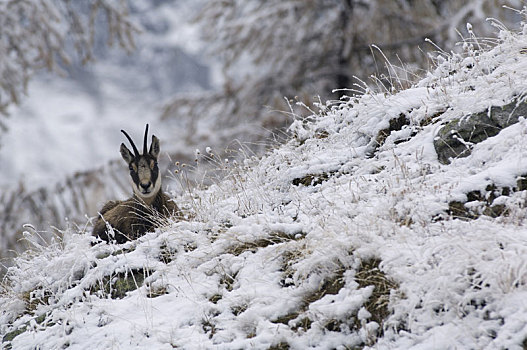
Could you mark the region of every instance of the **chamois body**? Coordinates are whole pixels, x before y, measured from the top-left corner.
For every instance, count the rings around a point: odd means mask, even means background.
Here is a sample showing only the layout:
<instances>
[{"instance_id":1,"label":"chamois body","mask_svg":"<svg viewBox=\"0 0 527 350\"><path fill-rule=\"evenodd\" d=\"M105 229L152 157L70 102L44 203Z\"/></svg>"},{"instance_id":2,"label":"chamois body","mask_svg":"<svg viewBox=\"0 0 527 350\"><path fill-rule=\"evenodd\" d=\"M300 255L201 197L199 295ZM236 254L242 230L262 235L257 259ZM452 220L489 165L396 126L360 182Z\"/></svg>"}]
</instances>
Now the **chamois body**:
<instances>
[{"instance_id":1,"label":"chamois body","mask_svg":"<svg viewBox=\"0 0 527 350\"><path fill-rule=\"evenodd\" d=\"M147 153L147 144L148 124L145 131L143 154L140 155L134 143L127 133L121 130L129 140L134 150L133 155L123 143L120 150L122 157L129 166L134 195L125 201L110 201L104 205L100 212L92 232L93 235L109 242L113 239L118 243L123 243L137 238L154 229L161 219L172 216L179 217L180 213L178 206L161 190L161 180L157 163L157 157L159 153L159 140L153 135L150 149ZM113 228L113 238L108 234L109 226Z\"/></svg>"}]
</instances>

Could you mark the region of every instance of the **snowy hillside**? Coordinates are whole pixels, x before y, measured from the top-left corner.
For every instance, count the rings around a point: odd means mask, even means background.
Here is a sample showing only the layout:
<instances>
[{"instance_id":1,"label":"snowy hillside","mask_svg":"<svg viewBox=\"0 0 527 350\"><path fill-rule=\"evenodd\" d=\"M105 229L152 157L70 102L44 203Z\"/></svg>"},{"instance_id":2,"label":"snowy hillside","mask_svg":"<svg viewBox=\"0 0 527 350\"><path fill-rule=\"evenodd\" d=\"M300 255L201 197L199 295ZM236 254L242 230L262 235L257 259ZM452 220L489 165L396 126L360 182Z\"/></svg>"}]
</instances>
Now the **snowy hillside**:
<instances>
[{"instance_id":1,"label":"snowy hillside","mask_svg":"<svg viewBox=\"0 0 527 350\"><path fill-rule=\"evenodd\" d=\"M176 200L187 216L183 222L164 222L158 230L124 245L92 244L88 226L85 232L66 231L63 238L18 258L6 277L0 299L0 330L4 347L15 349L175 349L309 349L524 349L527 345L527 188L527 130L525 92L527 88L527 35L502 31L499 45L487 50L476 50L478 43L465 43L465 54L440 58L438 66L416 85L404 91L366 94L339 105L323 106L310 118L293 122L290 140L261 159L247 159L244 165L231 164L202 149L202 162L212 158L223 170L225 178L207 189L192 189ZM28 240L36 235L28 228ZM176 176L184 176L184 167Z\"/></svg>"}]
</instances>

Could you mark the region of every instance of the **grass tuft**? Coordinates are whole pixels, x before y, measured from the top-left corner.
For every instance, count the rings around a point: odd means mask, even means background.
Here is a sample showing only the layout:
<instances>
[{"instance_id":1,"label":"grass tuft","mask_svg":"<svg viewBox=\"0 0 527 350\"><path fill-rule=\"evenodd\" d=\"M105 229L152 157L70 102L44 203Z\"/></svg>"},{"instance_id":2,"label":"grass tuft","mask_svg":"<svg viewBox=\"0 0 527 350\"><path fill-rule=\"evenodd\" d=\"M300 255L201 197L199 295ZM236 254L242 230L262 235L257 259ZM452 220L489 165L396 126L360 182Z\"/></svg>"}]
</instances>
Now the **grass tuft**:
<instances>
[{"instance_id":1,"label":"grass tuft","mask_svg":"<svg viewBox=\"0 0 527 350\"><path fill-rule=\"evenodd\" d=\"M374 286L373 292L364 306L371 315L371 320L378 323L382 332L384 322L390 313L388 306L390 294L392 290L396 290L398 286L395 282L391 280L381 271L380 267L381 260L377 259L371 259L362 262L360 267L355 276L355 281L359 284L359 288L365 288L369 286ZM377 335L382 337L382 334Z\"/></svg>"},{"instance_id":2,"label":"grass tuft","mask_svg":"<svg viewBox=\"0 0 527 350\"><path fill-rule=\"evenodd\" d=\"M284 232L277 231L271 233L268 237L248 242L242 242L230 247L226 252L236 256L238 256L247 251L256 252L258 249L267 247L273 245L299 239L305 235L295 235L294 237Z\"/></svg>"},{"instance_id":3,"label":"grass tuft","mask_svg":"<svg viewBox=\"0 0 527 350\"><path fill-rule=\"evenodd\" d=\"M268 350L288 350L290 349L290 345L286 342L280 342L276 344L269 347Z\"/></svg>"}]
</instances>

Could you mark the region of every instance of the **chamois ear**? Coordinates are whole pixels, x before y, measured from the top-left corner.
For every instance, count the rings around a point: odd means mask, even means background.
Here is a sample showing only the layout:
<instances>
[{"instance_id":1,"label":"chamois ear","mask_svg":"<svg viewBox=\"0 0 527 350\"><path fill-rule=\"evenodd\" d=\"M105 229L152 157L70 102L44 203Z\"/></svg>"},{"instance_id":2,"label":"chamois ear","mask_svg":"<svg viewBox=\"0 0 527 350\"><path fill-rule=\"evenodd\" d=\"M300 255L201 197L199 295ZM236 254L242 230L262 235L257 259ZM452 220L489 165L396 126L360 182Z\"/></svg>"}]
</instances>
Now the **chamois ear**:
<instances>
[{"instance_id":1,"label":"chamois ear","mask_svg":"<svg viewBox=\"0 0 527 350\"><path fill-rule=\"evenodd\" d=\"M150 155L157 159L158 156L160 152L159 139L154 135L152 135L152 141L149 152Z\"/></svg>"},{"instance_id":2,"label":"chamois ear","mask_svg":"<svg viewBox=\"0 0 527 350\"><path fill-rule=\"evenodd\" d=\"M131 163L134 157L130 150L122 143L120 147L120 152L122 157L128 165Z\"/></svg>"}]
</instances>

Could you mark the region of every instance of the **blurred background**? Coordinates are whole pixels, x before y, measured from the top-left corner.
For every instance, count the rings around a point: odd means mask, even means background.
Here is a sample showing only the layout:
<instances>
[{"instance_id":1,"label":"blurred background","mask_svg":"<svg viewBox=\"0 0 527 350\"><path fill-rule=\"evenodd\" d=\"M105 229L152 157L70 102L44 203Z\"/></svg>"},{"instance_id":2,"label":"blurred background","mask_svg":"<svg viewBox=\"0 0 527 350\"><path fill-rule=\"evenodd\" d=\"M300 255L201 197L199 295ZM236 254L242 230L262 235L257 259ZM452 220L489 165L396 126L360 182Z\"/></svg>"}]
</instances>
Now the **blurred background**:
<instances>
[{"instance_id":1,"label":"blurred background","mask_svg":"<svg viewBox=\"0 0 527 350\"><path fill-rule=\"evenodd\" d=\"M11 257L24 249L23 233L29 224L46 240L68 226L90 231L90 220L107 200L128 198L131 193L127 170L119 154L119 144L125 140L119 130L124 129L140 144L146 122L161 141L161 164L165 169L164 187L177 196L184 188L170 173L177 161L195 169L196 149L212 148L219 157L243 157L249 154L262 154L268 146L285 139L287 127L293 119L307 116L322 103L345 101L369 90L392 93L408 87L434 67L437 57L494 44L500 28L518 30L524 17L522 0L220 0L88 0L81 2L62 0L44 0L28 2L5 0L0 3L0 261L6 267ZM201 165L187 176L199 183L208 167Z\"/></svg>"}]
</instances>

